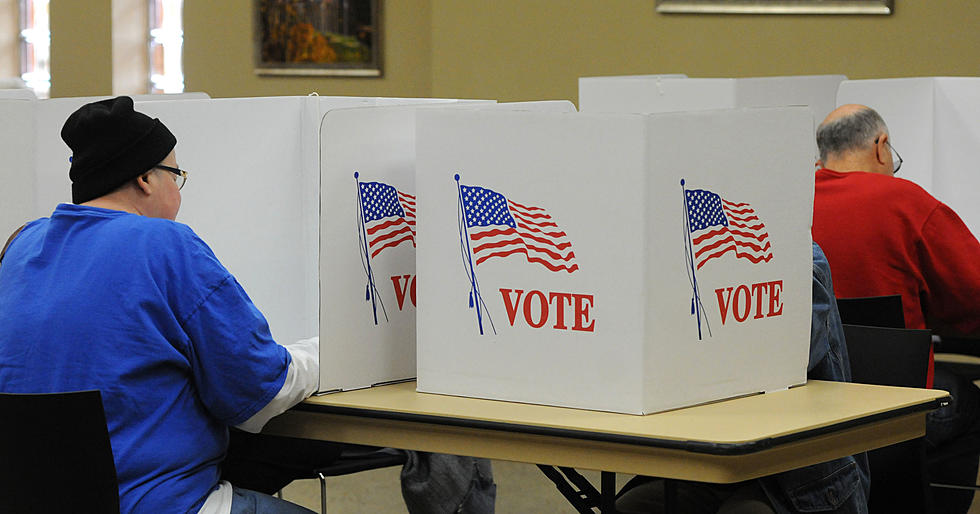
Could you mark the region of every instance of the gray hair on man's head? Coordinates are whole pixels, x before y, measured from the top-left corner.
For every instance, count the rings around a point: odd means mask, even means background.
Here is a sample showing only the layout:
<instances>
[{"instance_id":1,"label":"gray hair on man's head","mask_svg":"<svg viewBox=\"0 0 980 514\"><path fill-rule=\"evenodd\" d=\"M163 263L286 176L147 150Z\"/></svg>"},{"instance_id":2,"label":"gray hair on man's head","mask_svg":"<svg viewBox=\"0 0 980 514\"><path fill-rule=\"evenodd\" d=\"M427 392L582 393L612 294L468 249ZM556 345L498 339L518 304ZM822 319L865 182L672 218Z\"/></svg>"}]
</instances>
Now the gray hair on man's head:
<instances>
[{"instance_id":1,"label":"gray hair on man's head","mask_svg":"<svg viewBox=\"0 0 980 514\"><path fill-rule=\"evenodd\" d=\"M824 123L817 130L816 137L821 161L826 162L829 155L838 155L870 145L877 136L882 133L887 133L888 129L883 119L873 108L863 108L855 112Z\"/></svg>"}]
</instances>

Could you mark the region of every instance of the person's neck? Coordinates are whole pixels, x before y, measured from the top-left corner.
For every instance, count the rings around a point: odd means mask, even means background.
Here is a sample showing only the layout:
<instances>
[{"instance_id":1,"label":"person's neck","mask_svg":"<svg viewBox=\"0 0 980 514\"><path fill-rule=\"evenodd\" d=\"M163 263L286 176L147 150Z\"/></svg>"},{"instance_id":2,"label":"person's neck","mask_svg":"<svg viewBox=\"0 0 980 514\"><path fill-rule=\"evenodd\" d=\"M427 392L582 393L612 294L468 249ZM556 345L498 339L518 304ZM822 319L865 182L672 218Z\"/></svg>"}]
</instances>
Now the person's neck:
<instances>
[{"instance_id":1,"label":"person's neck","mask_svg":"<svg viewBox=\"0 0 980 514\"><path fill-rule=\"evenodd\" d=\"M119 211L126 212L139 215L143 214L141 210L137 204L128 199L118 195L110 194L82 203L81 205Z\"/></svg>"},{"instance_id":2,"label":"person's neck","mask_svg":"<svg viewBox=\"0 0 980 514\"><path fill-rule=\"evenodd\" d=\"M822 163L822 167L826 169L842 173L855 172L864 172L875 173L890 176L892 175L884 171L880 166L876 166L874 162L869 162L863 159L847 158L840 158L836 159L829 159Z\"/></svg>"}]
</instances>

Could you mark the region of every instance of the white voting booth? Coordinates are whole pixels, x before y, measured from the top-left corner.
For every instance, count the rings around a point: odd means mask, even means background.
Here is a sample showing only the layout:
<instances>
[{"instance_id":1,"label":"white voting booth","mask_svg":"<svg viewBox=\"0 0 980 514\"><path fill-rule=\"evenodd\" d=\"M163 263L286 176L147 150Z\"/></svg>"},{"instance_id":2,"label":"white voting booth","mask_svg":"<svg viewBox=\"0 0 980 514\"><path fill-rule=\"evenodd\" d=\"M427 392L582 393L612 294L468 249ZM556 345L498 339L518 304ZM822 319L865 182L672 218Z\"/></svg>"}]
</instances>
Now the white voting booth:
<instances>
[{"instance_id":1,"label":"white voting booth","mask_svg":"<svg viewBox=\"0 0 980 514\"><path fill-rule=\"evenodd\" d=\"M980 160L980 77L931 77L925 78L859 80L842 82L837 97L838 105L856 103L870 106L880 113L888 126L892 143L904 160L898 176L915 182L956 211L975 235L980 236L980 175L977 171L977 164Z\"/></svg>"},{"instance_id":2,"label":"white voting booth","mask_svg":"<svg viewBox=\"0 0 980 514\"><path fill-rule=\"evenodd\" d=\"M403 106L386 99L375 107L336 109L324 114L320 131L320 261L321 391L342 390L368 386L382 382L411 378L416 376L416 314L417 294L416 265L417 211L420 200L415 184L416 112L447 105L445 101ZM570 102L536 102L517 104L469 101L456 103L454 108L482 109L574 111Z\"/></svg>"},{"instance_id":3,"label":"white voting booth","mask_svg":"<svg viewBox=\"0 0 980 514\"><path fill-rule=\"evenodd\" d=\"M421 110L417 113L418 279L418 387L420 391L639 414L655 412L750 393L776 390L805 382L811 312L812 117L806 108L773 108L644 115L450 110Z\"/></svg>"},{"instance_id":4,"label":"white voting booth","mask_svg":"<svg viewBox=\"0 0 980 514\"><path fill-rule=\"evenodd\" d=\"M753 78L687 78L672 76L587 77L579 79L579 104L581 112L638 112L647 113L746 107L772 107L796 105L810 106L816 125L834 108L838 85L847 78L842 75L815 75L810 76L757 77Z\"/></svg>"}]
</instances>

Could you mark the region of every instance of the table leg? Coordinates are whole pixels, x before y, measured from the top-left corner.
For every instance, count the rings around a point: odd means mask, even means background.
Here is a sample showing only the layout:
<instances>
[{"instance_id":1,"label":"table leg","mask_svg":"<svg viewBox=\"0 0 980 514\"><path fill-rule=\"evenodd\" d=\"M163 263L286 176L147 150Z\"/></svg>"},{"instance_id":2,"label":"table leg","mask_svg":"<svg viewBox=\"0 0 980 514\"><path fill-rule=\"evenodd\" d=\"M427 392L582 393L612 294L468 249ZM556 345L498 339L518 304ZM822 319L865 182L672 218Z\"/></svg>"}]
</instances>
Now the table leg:
<instances>
[{"instance_id":1,"label":"table leg","mask_svg":"<svg viewBox=\"0 0 980 514\"><path fill-rule=\"evenodd\" d=\"M616 473L603 471L601 475L600 512L604 514L616 514L617 512L615 505L616 495Z\"/></svg>"},{"instance_id":2,"label":"table leg","mask_svg":"<svg viewBox=\"0 0 980 514\"><path fill-rule=\"evenodd\" d=\"M556 486L559 491L580 514L594 514L593 507L597 502L595 497L599 494L590 484L582 491L576 490L565 476L556 468L552 466L538 465L538 467ZM571 475L572 482L575 483L575 476ZM567 474L568 467L563 469Z\"/></svg>"}]
</instances>

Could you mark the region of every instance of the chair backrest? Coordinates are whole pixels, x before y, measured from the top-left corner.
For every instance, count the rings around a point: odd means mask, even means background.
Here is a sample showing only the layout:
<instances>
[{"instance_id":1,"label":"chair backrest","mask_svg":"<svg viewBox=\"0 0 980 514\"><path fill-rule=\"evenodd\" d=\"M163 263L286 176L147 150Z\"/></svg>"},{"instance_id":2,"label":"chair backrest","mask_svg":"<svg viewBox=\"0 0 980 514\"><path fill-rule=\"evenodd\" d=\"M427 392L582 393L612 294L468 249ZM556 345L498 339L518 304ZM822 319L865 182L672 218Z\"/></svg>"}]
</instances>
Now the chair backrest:
<instances>
[{"instance_id":1,"label":"chair backrest","mask_svg":"<svg viewBox=\"0 0 980 514\"><path fill-rule=\"evenodd\" d=\"M905 323L901 295L848 298L837 298L837 304L842 323L846 324L894 328L905 328Z\"/></svg>"},{"instance_id":2,"label":"chair backrest","mask_svg":"<svg viewBox=\"0 0 980 514\"><path fill-rule=\"evenodd\" d=\"M0 512L119 512L118 482L100 391L77 392L44 394L22 394L0 393Z\"/></svg>"},{"instance_id":3,"label":"chair backrest","mask_svg":"<svg viewBox=\"0 0 980 514\"><path fill-rule=\"evenodd\" d=\"M929 362L929 355L932 338L930 330L918 330L899 328L887 328L844 324L843 328L850 362L853 382L883 385L925 388Z\"/></svg>"}]
</instances>

